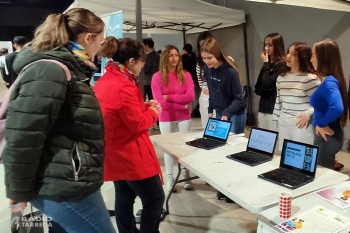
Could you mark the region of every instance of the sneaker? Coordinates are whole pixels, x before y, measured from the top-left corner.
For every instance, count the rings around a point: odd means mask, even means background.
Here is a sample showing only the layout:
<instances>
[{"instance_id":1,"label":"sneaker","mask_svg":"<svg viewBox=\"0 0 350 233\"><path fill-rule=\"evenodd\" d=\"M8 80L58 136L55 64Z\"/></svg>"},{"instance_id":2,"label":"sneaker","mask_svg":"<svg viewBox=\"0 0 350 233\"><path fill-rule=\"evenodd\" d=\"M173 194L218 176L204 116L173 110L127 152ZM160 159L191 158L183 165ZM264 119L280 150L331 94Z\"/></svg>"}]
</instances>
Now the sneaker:
<instances>
[{"instance_id":1,"label":"sneaker","mask_svg":"<svg viewBox=\"0 0 350 233\"><path fill-rule=\"evenodd\" d=\"M185 181L184 186L184 187L186 190L190 190L193 189L193 185L191 181ZM191 178L190 173L190 171L189 170L185 168L185 173L184 171L183 179Z\"/></svg>"},{"instance_id":2,"label":"sneaker","mask_svg":"<svg viewBox=\"0 0 350 233\"><path fill-rule=\"evenodd\" d=\"M159 127L156 123L154 126L154 130L159 130Z\"/></svg>"},{"instance_id":3,"label":"sneaker","mask_svg":"<svg viewBox=\"0 0 350 233\"><path fill-rule=\"evenodd\" d=\"M334 170L337 171L341 171L344 167L344 165L340 163L336 160L335 159L335 163Z\"/></svg>"},{"instance_id":4,"label":"sneaker","mask_svg":"<svg viewBox=\"0 0 350 233\"><path fill-rule=\"evenodd\" d=\"M170 191L172 187L174 182L174 179L171 173L170 176L168 173L167 178L167 189L170 193ZM176 185L173 190L172 191L172 192L176 192L177 190Z\"/></svg>"}]
</instances>

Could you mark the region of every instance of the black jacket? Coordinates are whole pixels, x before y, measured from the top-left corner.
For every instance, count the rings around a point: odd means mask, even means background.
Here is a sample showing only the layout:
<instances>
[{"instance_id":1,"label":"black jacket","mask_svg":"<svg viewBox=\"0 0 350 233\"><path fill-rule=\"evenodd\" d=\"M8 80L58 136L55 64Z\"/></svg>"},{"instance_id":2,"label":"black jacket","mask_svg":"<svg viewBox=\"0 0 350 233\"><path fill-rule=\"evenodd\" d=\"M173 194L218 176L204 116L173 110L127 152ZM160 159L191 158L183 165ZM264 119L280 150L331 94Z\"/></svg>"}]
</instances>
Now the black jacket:
<instances>
[{"instance_id":1,"label":"black jacket","mask_svg":"<svg viewBox=\"0 0 350 233\"><path fill-rule=\"evenodd\" d=\"M255 93L261 97L259 103L259 112L264 113L273 114L274 107L276 100L277 93L276 88L276 81L278 77L284 70L286 65L285 62L272 63L268 62L264 62L263 66L261 69L257 82L255 86Z\"/></svg>"},{"instance_id":2,"label":"black jacket","mask_svg":"<svg viewBox=\"0 0 350 233\"><path fill-rule=\"evenodd\" d=\"M154 74L159 71L160 55L155 51L153 51L148 54L147 53L146 62L143 69L144 69L145 76L144 81L144 85L151 85L151 81Z\"/></svg>"},{"instance_id":3,"label":"black jacket","mask_svg":"<svg viewBox=\"0 0 350 233\"><path fill-rule=\"evenodd\" d=\"M17 77L17 73L15 72L13 66L15 58L16 59L18 52L15 52L8 54L5 56L5 60L6 64L9 74L5 77L4 82L5 80L8 84L9 82L9 87L14 83Z\"/></svg>"}]
</instances>

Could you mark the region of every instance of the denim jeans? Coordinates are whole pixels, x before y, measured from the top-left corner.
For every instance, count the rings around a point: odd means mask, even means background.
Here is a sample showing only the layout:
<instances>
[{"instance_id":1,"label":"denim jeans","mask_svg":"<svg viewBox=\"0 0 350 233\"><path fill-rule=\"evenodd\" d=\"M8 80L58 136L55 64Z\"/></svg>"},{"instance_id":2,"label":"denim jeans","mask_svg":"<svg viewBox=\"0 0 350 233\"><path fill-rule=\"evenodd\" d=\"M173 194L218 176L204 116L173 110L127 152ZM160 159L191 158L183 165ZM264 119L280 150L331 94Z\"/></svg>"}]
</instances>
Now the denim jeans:
<instances>
[{"instance_id":1,"label":"denim jeans","mask_svg":"<svg viewBox=\"0 0 350 233\"><path fill-rule=\"evenodd\" d=\"M162 211L165 197L161 181L159 175L157 175L150 178L134 181L121 180L119 181L114 181L115 189L115 213L117 226L120 233L158 233L159 231L160 216ZM133 207L136 196L139 196L142 202L143 207L141 217L140 232L136 227L136 223L133 211Z\"/></svg>"},{"instance_id":2,"label":"denim jeans","mask_svg":"<svg viewBox=\"0 0 350 233\"><path fill-rule=\"evenodd\" d=\"M231 127L230 132L237 134L244 133L245 125L246 127L247 110L245 109L244 113L243 113L240 115L232 115L230 119L229 119L232 123ZM216 112L216 119L221 119L222 116L220 115Z\"/></svg>"},{"instance_id":3,"label":"denim jeans","mask_svg":"<svg viewBox=\"0 0 350 233\"><path fill-rule=\"evenodd\" d=\"M331 129L336 133L332 136L330 136L326 135L328 141L326 142L321 135L317 136L316 133L316 129L317 128L313 127L314 137L314 145L316 145L320 147L320 149L318 159L318 165L329 168L334 170L335 160L335 156L341 149L343 145L344 139L344 131L341 129Z\"/></svg>"},{"instance_id":4,"label":"denim jeans","mask_svg":"<svg viewBox=\"0 0 350 233\"><path fill-rule=\"evenodd\" d=\"M99 189L98 191L87 196L64 197L58 196L45 196L37 195L29 202L42 213L53 219L47 223L53 225L49 229L49 233L115 233L116 231L111 222L109 213L106 207Z\"/></svg>"}]
</instances>

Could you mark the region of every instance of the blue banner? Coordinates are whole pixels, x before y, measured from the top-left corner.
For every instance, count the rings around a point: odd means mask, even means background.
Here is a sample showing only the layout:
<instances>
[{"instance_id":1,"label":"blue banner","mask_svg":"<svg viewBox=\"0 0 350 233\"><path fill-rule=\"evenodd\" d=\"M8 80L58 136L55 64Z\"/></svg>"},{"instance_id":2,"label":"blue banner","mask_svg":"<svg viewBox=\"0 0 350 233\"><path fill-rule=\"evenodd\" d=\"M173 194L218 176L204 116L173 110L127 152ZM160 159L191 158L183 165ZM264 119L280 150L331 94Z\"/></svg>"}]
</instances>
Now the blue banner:
<instances>
[{"instance_id":1,"label":"blue banner","mask_svg":"<svg viewBox=\"0 0 350 233\"><path fill-rule=\"evenodd\" d=\"M105 22L107 26L106 30L106 34L105 37L112 36L113 36L118 39L122 38L123 36L123 12L117 12L113 14L105 17L110 19L109 20L108 23ZM103 57L101 60L102 75L103 74L105 73L105 68L107 61L107 59ZM102 15L102 19L104 18Z\"/></svg>"}]
</instances>

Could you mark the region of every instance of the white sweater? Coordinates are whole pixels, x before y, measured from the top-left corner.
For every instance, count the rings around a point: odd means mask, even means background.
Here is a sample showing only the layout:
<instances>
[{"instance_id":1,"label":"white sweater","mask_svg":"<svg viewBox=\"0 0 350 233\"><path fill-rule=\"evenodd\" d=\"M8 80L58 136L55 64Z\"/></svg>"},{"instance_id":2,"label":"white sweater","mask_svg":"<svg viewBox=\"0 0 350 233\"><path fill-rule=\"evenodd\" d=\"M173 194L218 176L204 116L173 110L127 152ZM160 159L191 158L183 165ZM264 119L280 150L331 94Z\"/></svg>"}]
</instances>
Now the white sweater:
<instances>
[{"instance_id":1,"label":"white sweater","mask_svg":"<svg viewBox=\"0 0 350 233\"><path fill-rule=\"evenodd\" d=\"M288 73L284 76L279 76L276 83L277 95L275 106L274 105L273 119L277 120L281 117L291 118L295 119L296 116L304 112L309 119L313 114L314 110L311 106L309 102L310 97L317 88L321 83L319 78L312 74L304 74L300 73L292 74Z\"/></svg>"}]
</instances>

